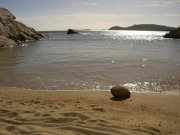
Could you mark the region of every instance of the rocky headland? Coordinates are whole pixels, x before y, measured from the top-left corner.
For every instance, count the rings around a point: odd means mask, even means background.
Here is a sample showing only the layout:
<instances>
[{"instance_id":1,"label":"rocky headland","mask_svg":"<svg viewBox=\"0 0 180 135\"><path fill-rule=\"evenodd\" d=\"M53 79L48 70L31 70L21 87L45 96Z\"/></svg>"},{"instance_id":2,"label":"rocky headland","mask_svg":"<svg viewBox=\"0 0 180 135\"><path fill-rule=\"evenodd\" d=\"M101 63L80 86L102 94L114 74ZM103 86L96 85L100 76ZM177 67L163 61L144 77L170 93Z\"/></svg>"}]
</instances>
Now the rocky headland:
<instances>
[{"instance_id":1,"label":"rocky headland","mask_svg":"<svg viewBox=\"0 0 180 135\"><path fill-rule=\"evenodd\" d=\"M152 24L137 24L139 25L135 25L127 27L114 26L108 29L111 30L135 30L150 31L171 31L176 29L177 28L167 26Z\"/></svg>"},{"instance_id":2,"label":"rocky headland","mask_svg":"<svg viewBox=\"0 0 180 135\"><path fill-rule=\"evenodd\" d=\"M178 29L168 32L170 33L165 34L164 38L169 38L180 39L180 27L176 28Z\"/></svg>"},{"instance_id":3,"label":"rocky headland","mask_svg":"<svg viewBox=\"0 0 180 135\"><path fill-rule=\"evenodd\" d=\"M16 17L8 10L4 8L0 8L0 48L8 47L11 46L15 46L23 43L27 41L29 41L42 39L45 37L40 33L39 33L32 28L28 27L20 22L16 21Z\"/></svg>"}]
</instances>

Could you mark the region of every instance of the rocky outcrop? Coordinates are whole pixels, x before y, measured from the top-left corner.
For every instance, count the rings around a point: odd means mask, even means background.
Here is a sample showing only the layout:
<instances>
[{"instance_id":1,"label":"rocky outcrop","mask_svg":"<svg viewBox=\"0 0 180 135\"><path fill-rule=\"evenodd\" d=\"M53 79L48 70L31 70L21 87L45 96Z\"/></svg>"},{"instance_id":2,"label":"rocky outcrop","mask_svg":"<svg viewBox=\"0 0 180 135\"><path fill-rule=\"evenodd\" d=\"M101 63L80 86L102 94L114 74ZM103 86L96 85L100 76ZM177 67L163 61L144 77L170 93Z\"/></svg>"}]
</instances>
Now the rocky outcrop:
<instances>
[{"instance_id":1,"label":"rocky outcrop","mask_svg":"<svg viewBox=\"0 0 180 135\"><path fill-rule=\"evenodd\" d=\"M111 88L111 94L112 94L114 98L129 98L130 96L130 92L127 88L120 86L115 86Z\"/></svg>"},{"instance_id":2,"label":"rocky outcrop","mask_svg":"<svg viewBox=\"0 0 180 135\"><path fill-rule=\"evenodd\" d=\"M36 40L43 39L44 37L44 36L36 31L32 28L28 27L25 25L17 21L16 20L15 16L9 11L7 9L1 8L0 9L0 48L10 46L14 46L30 40Z\"/></svg>"},{"instance_id":3,"label":"rocky outcrop","mask_svg":"<svg viewBox=\"0 0 180 135\"><path fill-rule=\"evenodd\" d=\"M67 34L78 34L78 32L76 32L76 31L72 29L68 29L67 32Z\"/></svg>"},{"instance_id":4,"label":"rocky outcrop","mask_svg":"<svg viewBox=\"0 0 180 135\"><path fill-rule=\"evenodd\" d=\"M169 38L180 39L180 27L176 28L178 29L168 32L170 33L165 34L164 38Z\"/></svg>"}]
</instances>

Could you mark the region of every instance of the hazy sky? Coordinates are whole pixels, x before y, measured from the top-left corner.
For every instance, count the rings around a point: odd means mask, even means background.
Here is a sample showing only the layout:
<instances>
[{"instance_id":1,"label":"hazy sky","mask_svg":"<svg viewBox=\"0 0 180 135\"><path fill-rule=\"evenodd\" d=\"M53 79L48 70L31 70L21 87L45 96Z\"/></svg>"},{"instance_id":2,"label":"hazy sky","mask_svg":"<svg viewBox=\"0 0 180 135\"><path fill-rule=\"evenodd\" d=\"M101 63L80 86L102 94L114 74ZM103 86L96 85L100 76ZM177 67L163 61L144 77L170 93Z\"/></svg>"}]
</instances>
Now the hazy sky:
<instances>
[{"instance_id":1,"label":"hazy sky","mask_svg":"<svg viewBox=\"0 0 180 135\"><path fill-rule=\"evenodd\" d=\"M127 26L135 24L158 24L172 26L176 26L174 27L180 26L180 0L0 0L0 6L8 9L16 16L17 20L22 22L31 27L33 27L37 30L65 30L69 28L84 29L107 29L112 26Z\"/></svg>"}]
</instances>

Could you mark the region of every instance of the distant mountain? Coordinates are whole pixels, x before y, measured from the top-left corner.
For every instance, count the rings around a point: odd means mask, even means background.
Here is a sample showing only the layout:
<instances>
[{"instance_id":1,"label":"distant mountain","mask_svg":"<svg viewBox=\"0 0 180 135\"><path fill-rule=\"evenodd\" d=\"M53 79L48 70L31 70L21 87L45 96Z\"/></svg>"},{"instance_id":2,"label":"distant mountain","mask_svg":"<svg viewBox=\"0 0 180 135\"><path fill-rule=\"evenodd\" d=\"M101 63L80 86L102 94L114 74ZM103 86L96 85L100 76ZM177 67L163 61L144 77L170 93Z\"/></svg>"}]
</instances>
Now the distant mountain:
<instances>
[{"instance_id":1,"label":"distant mountain","mask_svg":"<svg viewBox=\"0 0 180 135\"><path fill-rule=\"evenodd\" d=\"M167 26L152 24L138 24L140 25L135 25L127 27L114 26L109 29L110 30L135 30L150 31L171 31L176 29L177 28Z\"/></svg>"}]
</instances>

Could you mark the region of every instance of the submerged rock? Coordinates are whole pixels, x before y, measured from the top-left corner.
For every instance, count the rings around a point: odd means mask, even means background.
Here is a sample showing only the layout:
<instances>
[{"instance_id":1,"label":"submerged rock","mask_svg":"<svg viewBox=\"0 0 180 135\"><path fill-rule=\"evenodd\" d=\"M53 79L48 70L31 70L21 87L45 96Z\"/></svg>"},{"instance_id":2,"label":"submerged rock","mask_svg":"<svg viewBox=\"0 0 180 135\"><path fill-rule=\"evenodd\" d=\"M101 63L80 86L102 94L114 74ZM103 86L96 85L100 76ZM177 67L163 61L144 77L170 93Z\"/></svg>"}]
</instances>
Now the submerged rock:
<instances>
[{"instance_id":1,"label":"submerged rock","mask_svg":"<svg viewBox=\"0 0 180 135\"><path fill-rule=\"evenodd\" d=\"M0 8L0 49L1 47L14 46L30 40L36 40L43 39L44 37L44 36L36 31L32 28L28 27L25 25L17 21L16 22L16 18L11 12L4 8Z\"/></svg>"},{"instance_id":2,"label":"submerged rock","mask_svg":"<svg viewBox=\"0 0 180 135\"><path fill-rule=\"evenodd\" d=\"M76 31L72 29L68 29L67 32L67 34L78 34L78 32L76 32Z\"/></svg>"},{"instance_id":3,"label":"submerged rock","mask_svg":"<svg viewBox=\"0 0 180 135\"><path fill-rule=\"evenodd\" d=\"M169 38L180 39L180 27L176 28L178 29L168 32L170 33L165 34L164 38Z\"/></svg>"},{"instance_id":4,"label":"submerged rock","mask_svg":"<svg viewBox=\"0 0 180 135\"><path fill-rule=\"evenodd\" d=\"M115 86L111 88L111 94L116 98L126 98L130 97L130 92L127 88L120 86Z\"/></svg>"}]
</instances>

